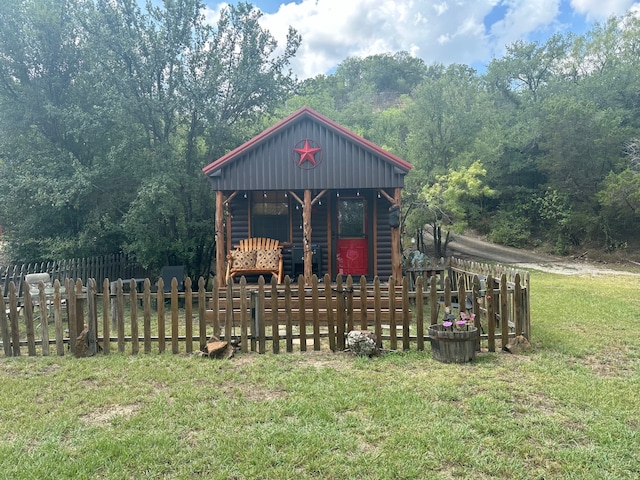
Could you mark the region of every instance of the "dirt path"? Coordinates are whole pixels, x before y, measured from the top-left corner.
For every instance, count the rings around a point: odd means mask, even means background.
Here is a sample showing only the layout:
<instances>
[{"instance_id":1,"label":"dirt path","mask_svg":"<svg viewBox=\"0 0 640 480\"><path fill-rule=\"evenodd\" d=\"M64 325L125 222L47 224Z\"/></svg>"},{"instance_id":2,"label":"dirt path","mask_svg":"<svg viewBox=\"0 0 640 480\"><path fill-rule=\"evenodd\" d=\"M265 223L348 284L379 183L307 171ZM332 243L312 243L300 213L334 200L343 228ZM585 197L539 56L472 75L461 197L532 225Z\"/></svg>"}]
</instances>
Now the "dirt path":
<instances>
[{"instance_id":1,"label":"dirt path","mask_svg":"<svg viewBox=\"0 0 640 480\"><path fill-rule=\"evenodd\" d=\"M568 275L584 275L588 276L607 275L629 275L640 276L640 268L636 268L632 264L614 266L553 256L494 244L478 238L466 235L454 235L449 244L449 253L457 257L495 262L518 267Z\"/></svg>"}]
</instances>

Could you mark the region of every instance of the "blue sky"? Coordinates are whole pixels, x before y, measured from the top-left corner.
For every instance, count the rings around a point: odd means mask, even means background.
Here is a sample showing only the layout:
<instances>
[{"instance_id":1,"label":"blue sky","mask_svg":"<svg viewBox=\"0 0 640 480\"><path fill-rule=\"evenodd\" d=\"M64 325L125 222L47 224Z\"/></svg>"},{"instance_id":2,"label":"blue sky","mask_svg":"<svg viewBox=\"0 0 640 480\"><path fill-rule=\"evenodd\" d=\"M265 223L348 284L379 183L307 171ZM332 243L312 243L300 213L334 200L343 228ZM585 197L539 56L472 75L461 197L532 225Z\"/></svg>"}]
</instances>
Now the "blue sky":
<instances>
[{"instance_id":1,"label":"blue sky","mask_svg":"<svg viewBox=\"0 0 640 480\"><path fill-rule=\"evenodd\" d=\"M506 45L519 40L544 42L553 32L583 34L596 22L605 20L612 15L622 15L631 10L640 14L640 1L627 0L349 0L255 0L250 2L263 12L262 24L283 44L289 26L296 28L302 37L302 45L292 64L295 73L302 79L333 71L338 64L348 57L407 51L428 63L464 63L482 71L492 58L503 56ZM203 0L209 10L208 17L214 21L220 9L227 3L237 3L237 0Z\"/></svg>"}]
</instances>

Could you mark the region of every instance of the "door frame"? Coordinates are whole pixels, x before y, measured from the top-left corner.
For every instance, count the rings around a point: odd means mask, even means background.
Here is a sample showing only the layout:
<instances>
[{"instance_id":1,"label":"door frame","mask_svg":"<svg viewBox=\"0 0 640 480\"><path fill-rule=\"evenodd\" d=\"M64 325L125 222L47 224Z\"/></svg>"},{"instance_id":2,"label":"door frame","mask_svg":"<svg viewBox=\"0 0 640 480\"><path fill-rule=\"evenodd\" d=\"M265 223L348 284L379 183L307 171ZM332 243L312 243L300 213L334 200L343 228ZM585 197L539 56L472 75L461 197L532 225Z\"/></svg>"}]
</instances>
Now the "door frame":
<instances>
[{"instance_id":1,"label":"door frame","mask_svg":"<svg viewBox=\"0 0 640 480\"><path fill-rule=\"evenodd\" d=\"M338 265L337 258L339 233L338 235L339 224L338 215L339 201L345 199L362 199L364 202L364 220L365 224L364 227L367 244L367 273L365 276L368 280L374 277L374 263L373 261L375 253L373 250L374 242L374 201L372 190L352 190L339 190L332 192L335 200L331 202L331 210L330 214L333 227L331 233L331 248L334 253L330 259L332 272L334 277L338 275Z\"/></svg>"}]
</instances>

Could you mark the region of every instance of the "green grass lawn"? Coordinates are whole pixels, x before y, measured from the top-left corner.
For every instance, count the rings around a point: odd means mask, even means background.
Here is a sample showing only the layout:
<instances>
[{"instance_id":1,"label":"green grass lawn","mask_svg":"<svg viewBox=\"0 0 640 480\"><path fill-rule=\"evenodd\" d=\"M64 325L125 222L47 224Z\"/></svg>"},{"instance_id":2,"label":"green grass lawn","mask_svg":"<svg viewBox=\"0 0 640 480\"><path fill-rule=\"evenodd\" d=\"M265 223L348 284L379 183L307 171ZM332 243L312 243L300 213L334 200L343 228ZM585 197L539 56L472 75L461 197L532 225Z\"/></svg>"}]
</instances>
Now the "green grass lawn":
<instances>
[{"instance_id":1,"label":"green grass lawn","mask_svg":"<svg viewBox=\"0 0 640 480\"><path fill-rule=\"evenodd\" d=\"M473 365L451 365L434 362L429 352L390 353L370 360L339 354L314 352L273 355L241 354L226 362L171 354L114 354L84 359L65 357L1 358L0 368L0 479L139 479L143 478L284 479L498 478L503 479L640 479L640 302L637 277L621 276L582 278L532 272L532 350L523 355L481 353Z\"/></svg>"}]
</instances>

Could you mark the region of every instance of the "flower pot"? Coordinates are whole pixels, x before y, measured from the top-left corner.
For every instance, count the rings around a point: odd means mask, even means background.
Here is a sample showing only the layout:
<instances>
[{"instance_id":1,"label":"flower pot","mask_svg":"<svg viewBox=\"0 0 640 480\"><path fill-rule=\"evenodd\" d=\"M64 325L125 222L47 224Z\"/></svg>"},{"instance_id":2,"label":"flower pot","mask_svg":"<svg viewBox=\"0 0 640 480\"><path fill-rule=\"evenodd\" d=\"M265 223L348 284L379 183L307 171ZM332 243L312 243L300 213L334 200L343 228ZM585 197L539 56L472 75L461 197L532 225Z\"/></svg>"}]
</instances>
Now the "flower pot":
<instances>
[{"instance_id":1,"label":"flower pot","mask_svg":"<svg viewBox=\"0 0 640 480\"><path fill-rule=\"evenodd\" d=\"M446 363L465 363L475 360L478 331L475 326L471 326L464 330L459 330L443 327L440 323L429 327L428 332L434 359Z\"/></svg>"}]
</instances>

